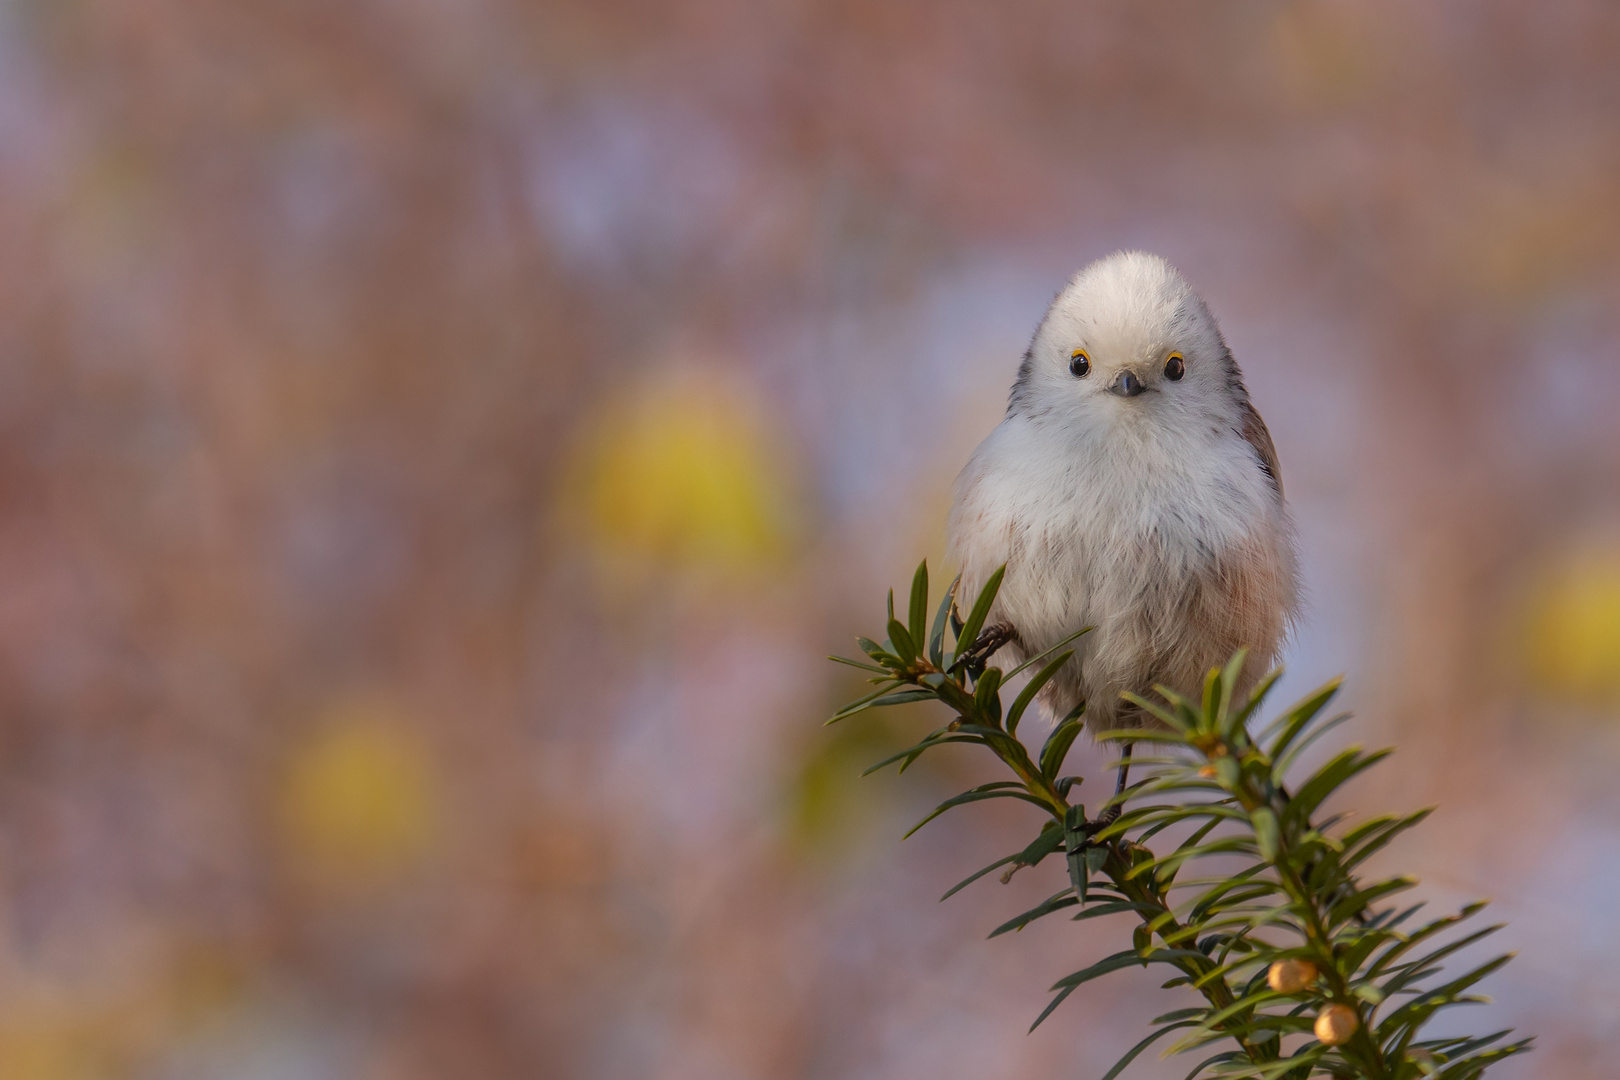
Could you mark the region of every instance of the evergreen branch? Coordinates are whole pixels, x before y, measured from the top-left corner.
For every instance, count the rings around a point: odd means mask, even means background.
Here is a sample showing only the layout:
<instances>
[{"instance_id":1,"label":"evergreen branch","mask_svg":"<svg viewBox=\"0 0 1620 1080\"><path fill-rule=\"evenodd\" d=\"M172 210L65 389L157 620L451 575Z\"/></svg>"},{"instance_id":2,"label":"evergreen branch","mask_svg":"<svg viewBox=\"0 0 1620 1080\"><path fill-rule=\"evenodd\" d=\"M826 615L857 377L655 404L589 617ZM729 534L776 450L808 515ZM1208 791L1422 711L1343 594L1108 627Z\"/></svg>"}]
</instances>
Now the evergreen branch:
<instances>
[{"instance_id":1,"label":"evergreen branch","mask_svg":"<svg viewBox=\"0 0 1620 1080\"><path fill-rule=\"evenodd\" d=\"M944 898L1003 866L1002 880L1061 851L1067 866L1068 885L990 934L1012 933L1054 912L1076 909L1075 921L1128 912L1138 916L1129 946L1059 981L1037 1027L1082 983L1130 968L1164 963L1178 972L1167 984L1197 992L1205 1004L1168 1014L1105 1075L1113 1080L1150 1044L1173 1031L1182 1032L1166 1054L1227 1042L1227 1048L1197 1064L1188 1076L1299 1080L1312 1076L1396 1080L1434 1076L1474 1078L1498 1061L1529 1048L1529 1040L1500 1044L1507 1031L1479 1038L1419 1039L1421 1030L1440 1010L1481 1000L1468 990L1509 960L1500 956L1433 986L1440 964L1496 929L1443 937L1482 908L1479 903L1406 932L1402 928L1419 908L1375 910L1376 905L1414 884L1402 876L1364 883L1355 873L1368 857L1423 821L1430 811L1378 816L1341 831L1339 816L1312 823L1314 814L1347 783L1390 753L1347 747L1291 788L1285 781L1305 750L1346 718L1323 718L1340 684L1329 682L1252 735L1247 727L1277 678L1273 671L1239 701L1244 654L1210 673L1196 700L1159 686L1156 700L1126 695L1160 726L1102 735L1104 739L1152 743L1160 752L1132 760L1148 777L1103 804L1118 811L1094 822L1069 796L1077 778L1060 776L1064 759L1084 725L1084 704L1060 720L1035 754L1018 737L1018 720L1073 652L1060 652L1078 633L1018 665L1008 677L1045 662L1004 714L1001 698L1003 673L974 650L1003 575L993 574L963 622L957 622L953 582L930 621L927 564L918 567L901 623L890 592L885 643L857 639L869 661L840 661L870 672L879 688L834 714L837 721L876 707L935 699L955 714L950 722L867 771L900 761L901 772L934 746L962 742L985 746L1015 778L983 785L941 802L916 828L956 805L1014 797L1041 809L1046 819L1032 842L956 884ZM1213 856L1227 861L1220 876L1177 880L1185 866ZM1169 827L1187 826L1181 842L1161 856L1146 845ZM1381 1008L1399 995L1403 1001L1380 1017ZM1443 942L1412 958L1419 944Z\"/></svg>"}]
</instances>

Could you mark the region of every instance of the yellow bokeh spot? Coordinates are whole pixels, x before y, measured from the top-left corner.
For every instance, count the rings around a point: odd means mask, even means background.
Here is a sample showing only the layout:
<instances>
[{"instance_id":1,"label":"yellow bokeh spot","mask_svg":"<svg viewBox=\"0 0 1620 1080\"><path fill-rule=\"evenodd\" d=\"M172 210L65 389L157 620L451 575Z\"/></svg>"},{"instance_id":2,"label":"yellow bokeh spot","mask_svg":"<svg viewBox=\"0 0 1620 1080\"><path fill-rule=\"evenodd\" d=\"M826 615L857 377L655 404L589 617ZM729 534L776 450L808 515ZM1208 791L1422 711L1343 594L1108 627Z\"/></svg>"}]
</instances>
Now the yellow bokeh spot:
<instances>
[{"instance_id":1,"label":"yellow bokeh spot","mask_svg":"<svg viewBox=\"0 0 1620 1080\"><path fill-rule=\"evenodd\" d=\"M779 458L757 419L758 411L744 392L720 375L685 374L647 386L608 407L588 426L569 495L571 515L582 524L594 551L617 570L645 568L740 577L776 563L785 552L789 533L787 488Z\"/></svg>"},{"instance_id":2,"label":"yellow bokeh spot","mask_svg":"<svg viewBox=\"0 0 1620 1080\"><path fill-rule=\"evenodd\" d=\"M1350 6L1292 5L1280 8L1272 27L1272 45L1282 88L1295 104L1307 107L1333 107L1355 102L1374 88L1379 78L1380 53L1365 15Z\"/></svg>"},{"instance_id":3,"label":"yellow bokeh spot","mask_svg":"<svg viewBox=\"0 0 1620 1080\"><path fill-rule=\"evenodd\" d=\"M1543 690L1558 696L1594 704L1620 703L1620 548L1583 551L1558 567L1534 593L1528 627L1528 660L1531 673Z\"/></svg>"},{"instance_id":4,"label":"yellow bokeh spot","mask_svg":"<svg viewBox=\"0 0 1620 1080\"><path fill-rule=\"evenodd\" d=\"M9 1080L92 1080L105 1074L99 1056L91 1047L92 1036L68 1019L25 1015L7 1020L0 1028L0 1075Z\"/></svg>"},{"instance_id":5,"label":"yellow bokeh spot","mask_svg":"<svg viewBox=\"0 0 1620 1080\"><path fill-rule=\"evenodd\" d=\"M296 750L285 779L282 810L285 838L297 860L325 876L358 883L389 876L411 865L428 849L437 831L438 813L434 777L429 754L396 714L376 704L345 704L334 709L307 742Z\"/></svg>"}]
</instances>

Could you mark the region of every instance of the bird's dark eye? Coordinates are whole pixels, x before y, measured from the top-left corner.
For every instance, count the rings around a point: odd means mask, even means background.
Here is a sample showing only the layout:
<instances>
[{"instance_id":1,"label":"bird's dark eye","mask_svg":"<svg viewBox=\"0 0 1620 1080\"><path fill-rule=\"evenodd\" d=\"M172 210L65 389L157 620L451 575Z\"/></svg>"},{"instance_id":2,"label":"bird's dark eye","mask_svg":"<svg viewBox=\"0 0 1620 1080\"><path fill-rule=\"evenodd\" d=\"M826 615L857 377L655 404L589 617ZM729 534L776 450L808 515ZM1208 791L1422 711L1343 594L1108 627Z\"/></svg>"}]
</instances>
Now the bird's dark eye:
<instances>
[{"instance_id":1,"label":"bird's dark eye","mask_svg":"<svg viewBox=\"0 0 1620 1080\"><path fill-rule=\"evenodd\" d=\"M1075 349L1071 355L1069 367L1071 374L1078 378L1084 378L1089 374L1091 363L1088 354L1082 349Z\"/></svg>"},{"instance_id":2,"label":"bird's dark eye","mask_svg":"<svg viewBox=\"0 0 1620 1080\"><path fill-rule=\"evenodd\" d=\"M1172 381L1179 381L1185 375L1186 367L1184 358L1178 353L1172 353L1167 360L1164 370L1166 377Z\"/></svg>"}]
</instances>

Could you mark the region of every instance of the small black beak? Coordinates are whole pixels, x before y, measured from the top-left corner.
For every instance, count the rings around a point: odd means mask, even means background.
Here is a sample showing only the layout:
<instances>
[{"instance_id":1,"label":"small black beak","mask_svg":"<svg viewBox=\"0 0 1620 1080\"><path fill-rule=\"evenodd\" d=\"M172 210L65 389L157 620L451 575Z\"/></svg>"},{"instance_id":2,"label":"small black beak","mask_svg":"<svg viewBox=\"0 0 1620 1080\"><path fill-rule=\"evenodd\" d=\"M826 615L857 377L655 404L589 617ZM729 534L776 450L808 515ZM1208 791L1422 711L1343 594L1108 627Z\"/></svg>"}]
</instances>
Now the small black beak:
<instances>
[{"instance_id":1,"label":"small black beak","mask_svg":"<svg viewBox=\"0 0 1620 1080\"><path fill-rule=\"evenodd\" d=\"M1124 370L1119 373L1108 388L1109 392L1122 397L1134 397L1144 392L1146 388L1140 379L1131 370Z\"/></svg>"}]
</instances>

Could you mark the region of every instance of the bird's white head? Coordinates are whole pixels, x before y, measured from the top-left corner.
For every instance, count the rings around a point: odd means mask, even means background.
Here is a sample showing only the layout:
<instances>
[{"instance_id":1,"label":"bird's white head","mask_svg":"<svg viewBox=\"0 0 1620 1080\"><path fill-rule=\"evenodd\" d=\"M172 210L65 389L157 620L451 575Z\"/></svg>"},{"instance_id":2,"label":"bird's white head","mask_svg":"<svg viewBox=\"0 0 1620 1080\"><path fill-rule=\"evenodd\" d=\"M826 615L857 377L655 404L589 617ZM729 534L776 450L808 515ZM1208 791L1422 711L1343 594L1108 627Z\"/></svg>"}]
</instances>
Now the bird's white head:
<instances>
[{"instance_id":1,"label":"bird's white head","mask_svg":"<svg viewBox=\"0 0 1620 1080\"><path fill-rule=\"evenodd\" d=\"M1240 374L1206 304L1168 262L1156 255L1122 251L1094 262L1074 275L1050 306L1023 360L1008 409L1034 419L1073 420L1094 431L1182 424L1198 419L1231 421L1247 400Z\"/></svg>"}]
</instances>

